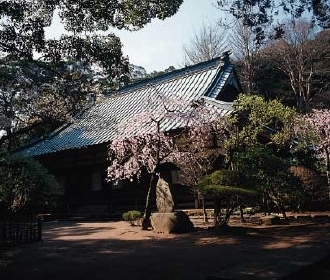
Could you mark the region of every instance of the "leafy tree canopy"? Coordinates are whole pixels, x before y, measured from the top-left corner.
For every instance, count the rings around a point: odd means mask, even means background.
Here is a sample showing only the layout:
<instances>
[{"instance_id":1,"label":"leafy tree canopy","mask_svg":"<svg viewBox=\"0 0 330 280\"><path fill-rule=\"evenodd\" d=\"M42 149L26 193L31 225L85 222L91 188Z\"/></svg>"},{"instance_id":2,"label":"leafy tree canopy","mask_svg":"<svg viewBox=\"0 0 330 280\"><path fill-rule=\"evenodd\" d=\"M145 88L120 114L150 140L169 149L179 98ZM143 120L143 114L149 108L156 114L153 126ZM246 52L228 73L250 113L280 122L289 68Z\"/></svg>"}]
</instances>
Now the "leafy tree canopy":
<instances>
[{"instance_id":1,"label":"leafy tree canopy","mask_svg":"<svg viewBox=\"0 0 330 280\"><path fill-rule=\"evenodd\" d=\"M8 150L23 145L25 141L29 141L44 135L54 129L63 122L70 121L75 114L79 113L82 109L88 105L88 96L100 92L100 88L113 85L113 81L109 80L106 85L100 85L98 80L95 79L95 74L87 67L74 62L61 63L56 69L56 74L48 63L42 62L35 63L26 60L20 61L5 58L0 60L0 130L6 131L6 136L1 138L0 143L6 142Z\"/></svg>"},{"instance_id":2,"label":"leafy tree canopy","mask_svg":"<svg viewBox=\"0 0 330 280\"><path fill-rule=\"evenodd\" d=\"M48 0L44 1L26 0L6 0L0 2L0 53L2 57L0 65L1 69L0 92L0 112L3 125L0 128L7 131L7 135L20 127L38 123L51 124L65 121L81 110L86 104L87 99L90 94L95 96L128 81L128 59L123 57L120 39L111 32L111 28L127 29L132 30L141 28L154 18L164 19L176 13L183 1L118 0L110 1L100 0L96 1L84 0ZM45 37L45 31L53 22L57 14L66 32L58 39L49 39Z\"/></svg>"},{"instance_id":3,"label":"leafy tree canopy","mask_svg":"<svg viewBox=\"0 0 330 280\"><path fill-rule=\"evenodd\" d=\"M225 145L227 149L227 164L233 163L235 154L244 152L250 148L257 148L264 147L269 149L275 156L285 158L293 158L296 164L302 164L316 170L319 162L314 150L310 147L318 142L317 136L305 118L294 109L284 105L277 100L271 100L267 101L263 97L255 95L248 96L244 95L240 95L238 99L234 104L235 112L227 118L230 134L225 140Z\"/></svg>"},{"instance_id":4,"label":"leafy tree canopy","mask_svg":"<svg viewBox=\"0 0 330 280\"><path fill-rule=\"evenodd\" d=\"M330 25L330 6L328 0L279 0L281 1L273 0L254 0L250 1L242 0L217 0L218 7L231 13L235 18L243 20L244 25L253 26L258 26L264 24L271 23L276 20L276 16L285 13L291 16L292 20L302 17L305 12L312 13L314 21L318 23L322 27L327 29Z\"/></svg>"},{"instance_id":5,"label":"leafy tree canopy","mask_svg":"<svg viewBox=\"0 0 330 280\"><path fill-rule=\"evenodd\" d=\"M227 142L227 146L231 149L241 149L249 146L253 146L259 143L283 148L291 145L291 142L295 135L294 128L294 122L298 115L294 109L285 106L277 100L266 101L263 97L255 95L248 96L244 95L240 95L238 99L234 104L234 113L228 119L230 123L236 131L232 135Z\"/></svg>"},{"instance_id":6,"label":"leafy tree canopy","mask_svg":"<svg viewBox=\"0 0 330 280\"><path fill-rule=\"evenodd\" d=\"M0 50L6 53L10 53L17 56L31 59L34 52L40 53L47 59L51 61L56 61L60 58L71 52L78 56L84 56L88 53L93 57L101 60L107 57L106 53L99 57L99 43L96 37L87 35L97 31L107 31L110 27L131 29L141 28L154 18L164 19L176 13L183 1L183 0L168 1L162 0L157 1L143 0L114 0L110 1L104 0L78 0L48 0L44 1L24 0L20 0L14 1L8 0L0 2L0 13L2 25L0 31ZM57 12L65 29L68 33L73 35L63 36L58 40L45 40L45 27L52 25L53 17ZM111 34L108 40L116 40ZM109 53L113 50L108 45ZM87 41L82 39L83 33Z\"/></svg>"}]
</instances>

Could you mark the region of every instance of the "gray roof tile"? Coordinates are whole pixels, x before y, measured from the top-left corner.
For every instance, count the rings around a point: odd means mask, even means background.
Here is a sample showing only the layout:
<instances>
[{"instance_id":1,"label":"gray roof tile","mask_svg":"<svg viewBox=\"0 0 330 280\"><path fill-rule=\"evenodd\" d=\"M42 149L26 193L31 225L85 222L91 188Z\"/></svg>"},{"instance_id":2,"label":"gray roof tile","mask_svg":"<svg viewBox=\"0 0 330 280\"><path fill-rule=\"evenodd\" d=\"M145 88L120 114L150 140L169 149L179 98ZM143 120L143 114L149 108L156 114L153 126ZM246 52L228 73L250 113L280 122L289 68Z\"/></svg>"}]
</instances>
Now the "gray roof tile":
<instances>
[{"instance_id":1,"label":"gray roof tile","mask_svg":"<svg viewBox=\"0 0 330 280\"><path fill-rule=\"evenodd\" d=\"M128 86L119 90L116 94L110 95L100 103L95 105L78 118L71 124L65 126L55 132L49 137L30 146L25 148L20 152L28 156L37 156L72 149L78 149L111 141L115 138L123 135L123 128L122 124L128 122L135 116L147 111L164 115L163 102L156 102L162 98L163 100L170 99L182 100L181 105L185 104L181 110L188 112L192 108L188 105L192 100L197 100L203 97L208 107L213 109L216 114L222 116L228 114L231 110L231 103L223 102L215 100L233 70L233 66L230 64L225 67L219 65L220 59L214 59L214 60L171 72L159 77ZM186 123L182 120L172 120L162 121L161 130L166 131L182 127ZM134 134L138 131L152 132L152 126L145 124L135 128Z\"/></svg>"}]
</instances>

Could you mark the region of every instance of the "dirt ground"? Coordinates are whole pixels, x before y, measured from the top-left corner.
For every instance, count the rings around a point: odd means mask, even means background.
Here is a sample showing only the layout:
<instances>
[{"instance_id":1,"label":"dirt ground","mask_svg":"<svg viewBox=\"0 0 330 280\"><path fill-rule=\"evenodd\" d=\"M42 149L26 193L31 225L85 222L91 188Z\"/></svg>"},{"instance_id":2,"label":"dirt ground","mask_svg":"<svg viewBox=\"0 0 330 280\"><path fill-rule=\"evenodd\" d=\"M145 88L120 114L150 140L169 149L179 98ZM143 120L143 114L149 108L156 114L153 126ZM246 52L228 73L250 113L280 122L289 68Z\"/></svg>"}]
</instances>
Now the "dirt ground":
<instances>
[{"instance_id":1,"label":"dirt ground","mask_svg":"<svg viewBox=\"0 0 330 280\"><path fill-rule=\"evenodd\" d=\"M316 261L323 260L323 267L330 267L329 259L324 258L330 254L330 223L314 223L308 222L277 226L250 226L234 224L227 230L216 233L205 226L197 227L195 232L184 234L156 234L152 231L144 231L137 227L130 226L125 222L85 222L64 221L44 223L43 241L36 243L17 246L0 252L0 279L17 279L32 280L45 279L49 280L56 279L90 279L94 280L103 279L123 279L138 280L142 279L165 280L189 280L236 279L279 279L285 276L289 279L316 279L317 268L307 267ZM300 270L302 274L296 274Z\"/></svg>"}]
</instances>

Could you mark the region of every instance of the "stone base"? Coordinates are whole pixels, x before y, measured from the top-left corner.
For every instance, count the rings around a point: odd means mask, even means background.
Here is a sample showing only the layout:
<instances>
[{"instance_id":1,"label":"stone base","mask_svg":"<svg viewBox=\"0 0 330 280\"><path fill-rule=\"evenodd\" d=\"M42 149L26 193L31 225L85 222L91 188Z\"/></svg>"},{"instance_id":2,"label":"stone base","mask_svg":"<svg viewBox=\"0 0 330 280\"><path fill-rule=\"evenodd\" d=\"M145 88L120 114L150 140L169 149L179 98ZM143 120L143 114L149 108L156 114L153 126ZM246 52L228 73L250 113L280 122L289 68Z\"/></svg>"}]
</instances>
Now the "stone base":
<instances>
[{"instance_id":1,"label":"stone base","mask_svg":"<svg viewBox=\"0 0 330 280\"><path fill-rule=\"evenodd\" d=\"M279 216L273 215L268 215L270 216L265 216L260 218L259 220L260 224L269 225L277 225L281 224L281 221Z\"/></svg>"},{"instance_id":2,"label":"stone base","mask_svg":"<svg viewBox=\"0 0 330 280\"><path fill-rule=\"evenodd\" d=\"M181 233L190 232L194 230L194 226L193 224L186 213L182 211L178 211L180 212L162 213L153 213L151 216L151 224L153 228L156 233Z\"/></svg>"}]
</instances>

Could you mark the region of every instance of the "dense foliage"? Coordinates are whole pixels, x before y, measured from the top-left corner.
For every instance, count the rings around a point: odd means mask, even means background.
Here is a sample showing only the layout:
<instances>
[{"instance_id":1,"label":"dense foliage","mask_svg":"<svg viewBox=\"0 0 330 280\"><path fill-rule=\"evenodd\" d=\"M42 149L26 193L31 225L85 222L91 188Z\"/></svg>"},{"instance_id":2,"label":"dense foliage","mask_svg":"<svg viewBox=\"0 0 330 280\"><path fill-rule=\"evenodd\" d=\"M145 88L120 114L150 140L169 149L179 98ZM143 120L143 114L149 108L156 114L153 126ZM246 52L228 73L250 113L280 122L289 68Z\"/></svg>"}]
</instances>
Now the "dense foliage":
<instances>
[{"instance_id":1,"label":"dense foliage","mask_svg":"<svg viewBox=\"0 0 330 280\"><path fill-rule=\"evenodd\" d=\"M86 73L81 73L77 70L69 70L71 65L67 63L57 67L57 74L47 68L47 64L43 63L38 63L42 66L46 66L43 71L33 63L25 61L15 61L6 59L2 59L0 63L0 115L2 120L0 124L0 128L6 132L6 137L1 138L2 148L10 150L19 147L27 141L44 135L63 123L69 120L76 114L82 110L88 103L87 97L93 90L92 88L93 84L92 78Z\"/></svg>"},{"instance_id":2,"label":"dense foliage","mask_svg":"<svg viewBox=\"0 0 330 280\"><path fill-rule=\"evenodd\" d=\"M304 190L300 179L290 166L297 165L303 166L307 164L307 167L317 172L316 166L313 162L317 161L315 153L310 150L310 146L316 139L314 134L308 130L307 122L295 110L285 106L276 100L267 101L259 96L247 96L241 95L234 105L235 110L231 116L227 119L229 126L230 133L225 143L227 150L227 164L224 168L238 172L238 173L245 186L256 191L259 195L259 200L255 200L254 203L263 208L265 212L275 208L285 216L285 211L288 209L294 210L301 209L305 202L305 195L308 190ZM306 129L301 130L304 126Z\"/></svg>"},{"instance_id":3,"label":"dense foliage","mask_svg":"<svg viewBox=\"0 0 330 280\"><path fill-rule=\"evenodd\" d=\"M245 184L259 193L259 197L262 198L257 205L259 204L266 214L270 209L274 209L281 213L286 217L285 211L288 209L295 210L295 211L300 210L304 201L304 195L300 179L293 174L290 169L292 162L277 155L271 150L266 147L252 147L236 154L235 166L243 175Z\"/></svg>"},{"instance_id":4,"label":"dense foliage","mask_svg":"<svg viewBox=\"0 0 330 280\"><path fill-rule=\"evenodd\" d=\"M242 180L242 175L237 172L228 170L221 169L223 170L218 170L209 175L207 175L201 179L198 185L199 190L208 198L211 198L214 202L214 225L227 225L229 221L230 216L237 207L244 204L249 202L255 196L256 192L251 188L247 188Z\"/></svg>"},{"instance_id":5,"label":"dense foliage","mask_svg":"<svg viewBox=\"0 0 330 280\"><path fill-rule=\"evenodd\" d=\"M39 163L33 159L17 156L7 156L2 158L0 166L0 205L3 207L9 208L13 210L18 210L27 207L41 211L50 211L55 205L56 198L61 195L63 191L56 181L54 176L48 173L46 169Z\"/></svg>"},{"instance_id":6,"label":"dense foliage","mask_svg":"<svg viewBox=\"0 0 330 280\"><path fill-rule=\"evenodd\" d=\"M83 40L79 35L84 33L89 34L95 31L106 31L111 27L130 29L140 28L151 21L154 18L164 19L176 13L183 1L182 0L170 1L157 1L141 0L143 1L129 0L122 1L114 0L110 1L102 0L93 1L89 0L58 0L40 1L26 0L10 1L1 1L0 8L0 13L3 24L0 34L0 42L1 50L17 56L31 59L33 56L33 51L44 54L50 60L55 61L63 55L72 52L77 55L92 58L99 55L103 56L103 52L99 52L92 46L97 46L96 38L88 36L84 37L88 40ZM65 30L72 34L68 36L64 35L60 40L45 40L45 27L51 26L55 14L59 15L60 19L64 26Z\"/></svg>"},{"instance_id":7,"label":"dense foliage","mask_svg":"<svg viewBox=\"0 0 330 280\"><path fill-rule=\"evenodd\" d=\"M285 106L277 100L266 101L263 97L255 95L248 96L244 95L240 95L238 99L234 104L234 112L228 119L232 132L231 136L226 143L229 156L233 153L241 151L248 147L251 147L257 145L265 145L274 149L274 151L279 151L287 152L292 145L292 140L296 137L295 132L295 121L298 116L295 110Z\"/></svg>"}]
</instances>

